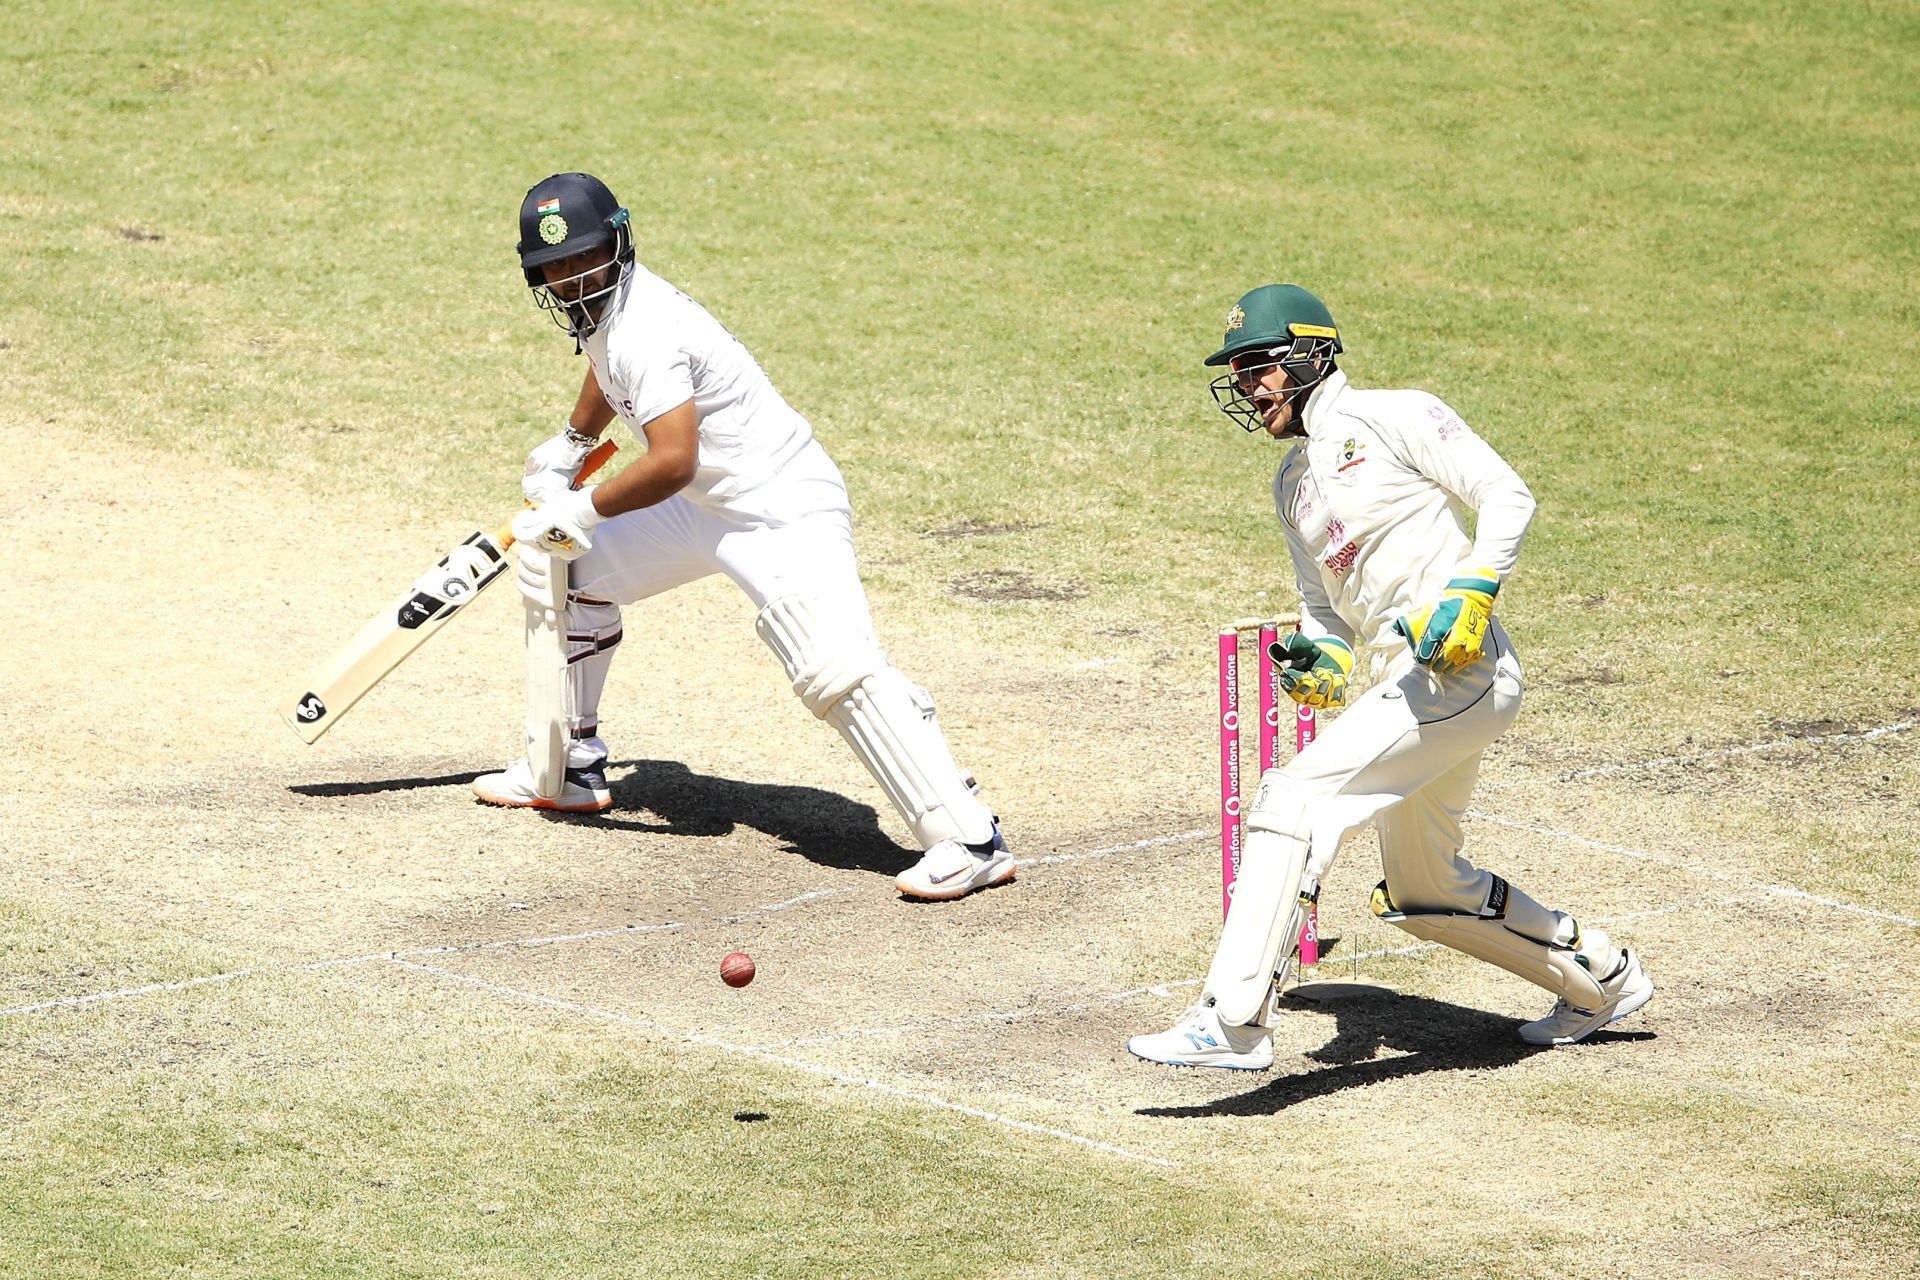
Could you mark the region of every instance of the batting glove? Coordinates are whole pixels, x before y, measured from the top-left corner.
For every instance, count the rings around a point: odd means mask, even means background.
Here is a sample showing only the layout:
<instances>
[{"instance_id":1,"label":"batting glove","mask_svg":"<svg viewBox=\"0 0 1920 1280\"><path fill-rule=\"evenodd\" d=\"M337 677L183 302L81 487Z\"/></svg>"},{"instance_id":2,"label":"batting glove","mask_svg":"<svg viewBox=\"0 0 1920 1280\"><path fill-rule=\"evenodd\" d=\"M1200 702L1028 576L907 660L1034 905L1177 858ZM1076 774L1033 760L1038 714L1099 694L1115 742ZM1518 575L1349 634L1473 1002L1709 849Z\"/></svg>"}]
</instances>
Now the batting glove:
<instances>
[{"instance_id":1,"label":"batting glove","mask_svg":"<svg viewBox=\"0 0 1920 1280\"><path fill-rule=\"evenodd\" d=\"M516 582L524 597L536 606L544 609L549 606L552 557L533 542L517 544Z\"/></svg>"},{"instance_id":2,"label":"batting glove","mask_svg":"<svg viewBox=\"0 0 1920 1280\"><path fill-rule=\"evenodd\" d=\"M586 458L597 443L594 438L573 431L570 426L560 433L536 446L526 460L523 482L523 492L527 501L536 505L549 501L556 493L572 487Z\"/></svg>"},{"instance_id":3,"label":"batting glove","mask_svg":"<svg viewBox=\"0 0 1920 1280\"><path fill-rule=\"evenodd\" d=\"M1353 651L1347 643L1331 635L1314 638L1295 632L1269 646L1269 653L1277 668L1276 674L1285 692L1297 703L1320 709L1334 709L1346 705L1354 659Z\"/></svg>"},{"instance_id":4,"label":"batting glove","mask_svg":"<svg viewBox=\"0 0 1920 1280\"><path fill-rule=\"evenodd\" d=\"M1491 570L1475 569L1451 580L1435 603L1396 620L1391 629L1408 640L1416 663L1445 675L1465 670L1480 659L1500 581Z\"/></svg>"},{"instance_id":5,"label":"batting glove","mask_svg":"<svg viewBox=\"0 0 1920 1280\"><path fill-rule=\"evenodd\" d=\"M599 486L590 485L581 489L563 491L531 510L524 511L512 521L512 531L517 541L537 546L558 559L571 561L591 550L593 529L606 519L594 507L592 496Z\"/></svg>"}]
</instances>

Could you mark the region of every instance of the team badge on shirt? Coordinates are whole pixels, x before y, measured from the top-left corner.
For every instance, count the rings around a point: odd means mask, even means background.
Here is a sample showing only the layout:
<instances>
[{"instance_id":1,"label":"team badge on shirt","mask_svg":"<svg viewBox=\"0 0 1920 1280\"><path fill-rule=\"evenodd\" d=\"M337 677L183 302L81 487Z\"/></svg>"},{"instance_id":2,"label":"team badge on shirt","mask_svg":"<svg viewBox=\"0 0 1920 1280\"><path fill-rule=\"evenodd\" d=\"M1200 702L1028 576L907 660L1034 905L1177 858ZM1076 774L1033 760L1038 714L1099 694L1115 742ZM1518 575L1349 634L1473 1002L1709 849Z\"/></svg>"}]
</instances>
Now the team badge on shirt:
<instances>
[{"instance_id":1,"label":"team badge on shirt","mask_svg":"<svg viewBox=\"0 0 1920 1280\"><path fill-rule=\"evenodd\" d=\"M551 245L560 243L567 238L568 226L563 216L556 212L542 216L538 224L538 231L543 241Z\"/></svg>"},{"instance_id":2,"label":"team badge on shirt","mask_svg":"<svg viewBox=\"0 0 1920 1280\"><path fill-rule=\"evenodd\" d=\"M1337 471L1344 472L1365 461L1365 442L1350 437L1345 440L1341 450L1342 462Z\"/></svg>"}]
</instances>

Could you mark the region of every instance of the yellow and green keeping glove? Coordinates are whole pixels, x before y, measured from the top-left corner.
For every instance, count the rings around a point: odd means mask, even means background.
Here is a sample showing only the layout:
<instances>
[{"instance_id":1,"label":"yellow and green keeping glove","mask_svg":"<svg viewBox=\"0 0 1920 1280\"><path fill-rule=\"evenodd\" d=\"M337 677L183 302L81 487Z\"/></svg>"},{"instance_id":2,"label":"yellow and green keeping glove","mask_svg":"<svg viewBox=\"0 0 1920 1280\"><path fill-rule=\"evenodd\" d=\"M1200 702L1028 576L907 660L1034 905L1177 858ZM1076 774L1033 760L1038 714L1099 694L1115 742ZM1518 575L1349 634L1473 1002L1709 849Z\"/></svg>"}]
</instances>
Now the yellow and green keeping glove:
<instances>
[{"instance_id":1,"label":"yellow and green keeping glove","mask_svg":"<svg viewBox=\"0 0 1920 1280\"><path fill-rule=\"evenodd\" d=\"M1499 577L1490 570L1474 569L1452 579L1434 604L1395 620L1392 630L1408 640L1416 663L1444 675L1461 672L1479 660L1492 614L1494 600L1500 586Z\"/></svg>"},{"instance_id":2,"label":"yellow and green keeping glove","mask_svg":"<svg viewBox=\"0 0 1920 1280\"><path fill-rule=\"evenodd\" d=\"M1276 666L1277 677L1288 696L1297 703L1322 709L1343 707L1347 700L1348 684L1354 663L1353 651L1347 643L1331 635L1313 638L1295 632L1269 646L1269 653Z\"/></svg>"}]
</instances>

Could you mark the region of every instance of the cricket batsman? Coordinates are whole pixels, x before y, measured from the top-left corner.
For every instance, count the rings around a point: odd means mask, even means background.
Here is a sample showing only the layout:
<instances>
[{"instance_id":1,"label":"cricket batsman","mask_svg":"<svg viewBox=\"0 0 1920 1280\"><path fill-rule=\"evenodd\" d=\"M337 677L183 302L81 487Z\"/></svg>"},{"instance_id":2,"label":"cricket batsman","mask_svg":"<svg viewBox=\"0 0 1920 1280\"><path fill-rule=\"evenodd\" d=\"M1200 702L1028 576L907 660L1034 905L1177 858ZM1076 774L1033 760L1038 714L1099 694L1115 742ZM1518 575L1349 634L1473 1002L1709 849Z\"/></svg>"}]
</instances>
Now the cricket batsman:
<instances>
[{"instance_id":1,"label":"cricket batsman","mask_svg":"<svg viewBox=\"0 0 1920 1280\"><path fill-rule=\"evenodd\" d=\"M1557 997L1550 1013L1519 1028L1521 1040L1540 1046L1570 1044L1644 1006L1655 990L1635 954L1464 858L1462 823L1484 749L1513 723L1523 695L1522 667L1493 610L1502 582L1512 571L1536 503L1520 476L1443 401L1423 391L1355 389L1336 365L1343 348L1333 317L1317 297L1295 285L1265 285L1244 295L1227 315L1223 344L1204 363L1228 368L1210 387L1222 410L1246 429L1293 442L1274 479L1273 494L1302 600L1300 631L1273 646L1283 686L1295 703L1344 711L1284 767L1265 772L1246 821L1248 833L1230 910L1198 1002L1165 1032L1130 1039L1133 1055L1171 1065L1264 1069L1273 1063L1270 1020L1306 914L1343 841L1370 821L1377 831L1385 877L1372 894L1372 909L1385 923L1511 971ZM1360 652L1371 658L1372 686L1349 703L1349 682ZM1476 512L1475 535L1468 537L1463 508Z\"/></svg>"},{"instance_id":2,"label":"cricket batsman","mask_svg":"<svg viewBox=\"0 0 1920 1280\"><path fill-rule=\"evenodd\" d=\"M476 796L491 804L594 813L611 806L597 711L614 650L622 638L622 607L718 572L730 576L757 608L756 631L779 659L806 709L833 726L866 766L926 852L895 881L901 894L945 900L1014 878L1015 864L973 781L953 760L929 695L894 667L878 644L856 562L849 497L841 472L747 350L699 304L636 262L630 214L597 177L562 172L529 189L519 210L519 264L536 300L591 364L565 428L530 453L522 486L531 508L515 520L521 588L532 602L544 598L556 560L565 567L567 779L557 800L539 794L528 758L474 782ZM585 458L617 415L647 451L609 482L572 487Z\"/></svg>"}]
</instances>

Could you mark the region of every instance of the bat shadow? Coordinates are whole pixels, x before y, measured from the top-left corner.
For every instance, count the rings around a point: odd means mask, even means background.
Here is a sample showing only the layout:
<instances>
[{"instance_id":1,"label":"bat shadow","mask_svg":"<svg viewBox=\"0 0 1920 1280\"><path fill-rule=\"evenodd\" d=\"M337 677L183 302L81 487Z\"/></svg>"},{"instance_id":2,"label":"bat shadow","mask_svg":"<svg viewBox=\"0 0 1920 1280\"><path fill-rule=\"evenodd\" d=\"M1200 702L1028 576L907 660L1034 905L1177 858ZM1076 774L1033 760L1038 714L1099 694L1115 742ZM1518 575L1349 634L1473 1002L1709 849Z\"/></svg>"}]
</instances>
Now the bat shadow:
<instances>
[{"instance_id":1,"label":"bat shadow","mask_svg":"<svg viewBox=\"0 0 1920 1280\"><path fill-rule=\"evenodd\" d=\"M1288 1000L1282 1017L1329 1015L1335 1020L1335 1034L1327 1044L1303 1054L1299 1066L1244 1092L1203 1104L1137 1108L1139 1115L1172 1118L1274 1114L1293 1106L1354 1089L1433 1072L1476 1072L1504 1069L1547 1049L1517 1039L1518 1020L1421 996L1384 991L1368 998L1317 1004ZM1593 1033L1579 1046L1556 1050L1565 1053L1611 1042L1654 1039L1653 1032L1603 1030ZM1286 1063L1276 1059L1275 1071L1283 1071ZM1394 1056L1377 1056L1383 1049Z\"/></svg>"},{"instance_id":2,"label":"bat shadow","mask_svg":"<svg viewBox=\"0 0 1920 1280\"><path fill-rule=\"evenodd\" d=\"M900 846L883 831L874 807L813 787L751 782L697 773L679 761L633 759L609 762L608 770L629 769L629 774L609 780L615 807L603 814L540 814L550 819L591 827L699 838L725 837L741 826L762 832L781 843L784 849L827 867L895 876L918 860L920 852ZM482 770L452 774L289 786L295 794L323 799L472 784Z\"/></svg>"}]
</instances>

